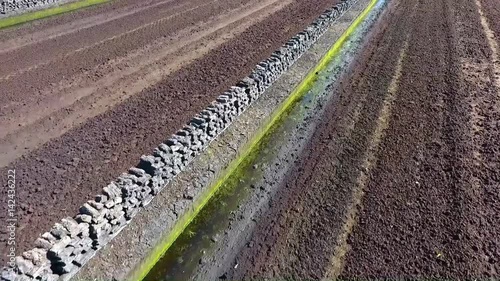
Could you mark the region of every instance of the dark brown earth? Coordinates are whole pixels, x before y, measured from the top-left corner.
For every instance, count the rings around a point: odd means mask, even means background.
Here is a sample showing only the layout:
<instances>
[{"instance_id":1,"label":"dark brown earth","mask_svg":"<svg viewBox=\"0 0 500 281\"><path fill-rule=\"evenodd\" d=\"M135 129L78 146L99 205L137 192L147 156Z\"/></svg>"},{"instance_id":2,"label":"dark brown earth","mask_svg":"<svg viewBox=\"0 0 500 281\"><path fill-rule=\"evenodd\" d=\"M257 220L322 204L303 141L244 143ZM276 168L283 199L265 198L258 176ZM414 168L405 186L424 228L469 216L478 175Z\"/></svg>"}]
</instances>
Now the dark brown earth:
<instances>
[{"instance_id":1,"label":"dark brown earth","mask_svg":"<svg viewBox=\"0 0 500 281\"><path fill-rule=\"evenodd\" d=\"M232 280L272 278L289 278L293 280L329 278L450 278L454 279L500 277L500 64L498 48L500 33L500 2L493 0L393 0L374 31L357 63L336 87L337 98L330 104L310 143L272 201L269 211L259 219L257 228L248 244L254 246L243 249L235 263L239 266L226 276Z\"/></svg>"},{"instance_id":2,"label":"dark brown earth","mask_svg":"<svg viewBox=\"0 0 500 281\"><path fill-rule=\"evenodd\" d=\"M292 36L300 31L327 8L337 1L311 0L274 1L268 0L216 0L154 1L144 2L151 7L142 10L137 1L123 0L0 32L1 89L0 134L1 172L0 185L7 186L7 171L15 168L19 226L17 233L18 254L31 247L36 237L62 218L76 214L78 207L99 192L101 188L137 162L140 156L150 151L184 124L218 95L249 73L256 63L267 57ZM0 252L6 253L5 231L2 227ZM0 220L5 221L7 205L2 203ZM5 262L6 258L3 254L0 261ZM7 198L3 188L2 197Z\"/></svg>"},{"instance_id":3,"label":"dark brown earth","mask_svg":"<svg viewBox=\"0 0 500 281\"><path fill-rule=\"evenodd\" d=\"M500 17L500 6L498 5L498 1L492 0L485 0L480 2L483 8L483 12L485 15L489 25L492 30L497 36L495 36L496 41L500 44L500 36L497 35L500 34L500 20L498 20Z\"/></svg>"},{"instance_id":4,"label":"dark brown earth","mask_svg":"<svg viewBox=\"0 0 500 281\"><path fill-rule=\"evenodd\" d=\"M260 0L247 0L227 2L216 0L202 2L193 0L179 1L166 0L159 2L146 3L143 7L124 7L111 11L105 11L100 14L58 23L39 30L20 30L17 38L7 32L5 41L0 43L0 58L3 62L0 75L5 94L0 98L3 113L0 117L0 125L5 129L0 132L1 167L50 140L83 123L88 119L102 113L145 88L158 83L166 76L207 53L290 3L292 1Z\"/></svg>"}]
</instances>

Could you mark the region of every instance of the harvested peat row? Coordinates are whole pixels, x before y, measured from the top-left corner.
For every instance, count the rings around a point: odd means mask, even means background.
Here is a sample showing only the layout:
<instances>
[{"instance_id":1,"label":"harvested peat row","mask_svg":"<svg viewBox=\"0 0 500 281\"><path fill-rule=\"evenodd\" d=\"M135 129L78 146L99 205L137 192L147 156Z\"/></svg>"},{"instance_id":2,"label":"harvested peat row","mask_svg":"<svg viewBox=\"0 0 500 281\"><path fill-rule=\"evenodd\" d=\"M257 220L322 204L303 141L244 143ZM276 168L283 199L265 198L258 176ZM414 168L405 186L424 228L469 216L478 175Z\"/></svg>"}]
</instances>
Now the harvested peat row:
<instances>
[{"instance_id":1,"label":"harvested peat row","mask_svg":"<svg viewBox=\"0 0 500 281\"><path fill-rule=\"evenodd\" d=\"M154 150L152 155L142 156L139 165L130 169L128 173L124 173L115 181L103 188L103 193L83 205L80 209L80 213L73 218L69 217L54 225L50 232L46 232L36 240L36 247L15 258L15 262L2 272L2 280L68 280L103 247L125 227L141 208L149 204L154 197L243 112L297 60L356 0L344 0L332 8L326 11L308 27L290 40L267 59L258 64L252 73L226 92L221 95L209 106L169 139Z\"/></svg>"}]
</instances>

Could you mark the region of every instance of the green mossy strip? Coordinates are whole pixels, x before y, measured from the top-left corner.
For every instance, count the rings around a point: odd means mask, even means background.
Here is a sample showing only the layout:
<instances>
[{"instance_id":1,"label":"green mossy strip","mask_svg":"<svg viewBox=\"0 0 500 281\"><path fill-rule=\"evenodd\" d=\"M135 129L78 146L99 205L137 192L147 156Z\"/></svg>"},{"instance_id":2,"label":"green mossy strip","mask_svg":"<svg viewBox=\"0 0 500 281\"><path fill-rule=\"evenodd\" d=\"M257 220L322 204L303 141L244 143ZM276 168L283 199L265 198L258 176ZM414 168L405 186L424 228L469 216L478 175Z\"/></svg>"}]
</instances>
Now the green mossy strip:
<instances>
[{"instance_id":1,"label":"green mossy strip","mask_svg":"<svg viewBox=\"0 0 500 281\"><path fill-rule=\"evenodd\" d=\"M75 2L37 11L30 12L5 18L0 20L0 29L10 27L32 21L60 14L69 12L83 8L111 1L112 0L84 0Z\"/></svg>"}]
</instances>

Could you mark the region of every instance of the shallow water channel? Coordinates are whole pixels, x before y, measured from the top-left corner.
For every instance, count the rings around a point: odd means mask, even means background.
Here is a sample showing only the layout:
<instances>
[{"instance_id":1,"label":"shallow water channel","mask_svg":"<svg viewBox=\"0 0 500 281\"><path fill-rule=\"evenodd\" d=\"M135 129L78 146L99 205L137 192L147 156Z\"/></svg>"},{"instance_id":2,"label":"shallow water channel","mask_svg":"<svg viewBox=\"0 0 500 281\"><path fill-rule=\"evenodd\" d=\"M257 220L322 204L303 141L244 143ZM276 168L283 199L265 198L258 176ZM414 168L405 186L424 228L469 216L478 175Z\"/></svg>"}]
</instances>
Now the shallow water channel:
<instances>
[{"instance_id":1,"label":"shallow water channel","mask_svg":"<svg viewBox=\"0 0 500 281\"><path fill-rule=\"evenodd\" d=\"M346 70L358 51L364 37L384 6L386 0L379 0L368 16L349 37L342 46L339 52L327 65L324 69L316 74L309 89L281 114L279 121L267 132L252 151L222 185L221 187L162 257L144 279L153 281L164 280L187 280L191 278L207 253L213 251L213 247L221 233L227 230L234 218L234 214L248 199L256 187L260 188L258 183L263 179L263 170L257 168L270 164L277 157L279 152L291 139L290 135L297 127L306 122L313 116L322 112L315 112L317 104L328 102L335 93L331 88Z\"/></svg>"}]
</instances>

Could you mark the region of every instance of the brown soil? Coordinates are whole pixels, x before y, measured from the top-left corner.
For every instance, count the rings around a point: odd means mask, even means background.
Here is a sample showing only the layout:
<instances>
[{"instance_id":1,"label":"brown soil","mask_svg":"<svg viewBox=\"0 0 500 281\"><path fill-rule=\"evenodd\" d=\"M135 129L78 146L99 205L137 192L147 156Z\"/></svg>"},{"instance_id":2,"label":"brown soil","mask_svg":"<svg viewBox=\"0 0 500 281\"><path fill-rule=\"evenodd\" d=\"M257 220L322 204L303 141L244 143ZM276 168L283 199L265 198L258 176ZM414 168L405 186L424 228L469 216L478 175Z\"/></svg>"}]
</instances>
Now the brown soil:
<instances>
[{"instance_id":1,"label":"brown soil","mask_svg":"<svg viewBox=\"0 0 500 281\"><path fill-rule=\"evenodd\" d=\"M482 4L483 8L483 12L485 15L487 19L488 23L495 34L496 36L496 40L500 45L500 21L498 20L500 17L500 6L498 5L498 1L492 0L484 0L480 2Z\"/></svg>"},{"instance_id":2,"label":"brown soil","mask_svg":"<svg viewBox=\"0 0 500 281\"><path fill-rule=\"evenodd\" d=\"M227 275L228 279L283 278L293 279L401 277L480 278L500 276L500 128L500 90L496 73L498 62L486 27L481 21L481 13L486 14L491 30L498 30L492 22L500 5L496 1L480 0L480 7L475 1L459 0L393 0L376 28L354 68L335 89L338 97L330 104L310 143L271 203L271 208L258 222L258 227L248 244L253 246L243 249L236 261L239 266Z\"/></svg>"},{"instance_id":3,"label":"brown soil","mask_svg":"<svg viewBox=\"0 0 500 281\"><path fill-rule=\"evenodd\" d=\"M265 58L292 36L300 31L322 12L333 5L334 1L310 0L281 1L261 0L218 0L148 1L145 8L136 1L124 0L41 21L19 28L0 31L0 58L2 65L0 76L2 92L0 122L2 129L0 133L1 172L0 185L7 186L7 170L16 169L16 177L19 226L17 236L18 254L31 247L35 238L65 216L76 214L78 206L98 193L101 188L137 162L141 155L149 152L184 124L218 95L249 73L256 63ZM0 252L6 253L5 232L2 228ZM5 221L7 204L2 204L0 220ZM6 257L1 255L2 264Z\"/></svg>"},{"instance_id":4,"label":"brown soil","mask_svg":"<svg viewBox=\"0 0 500 281\"><path fill-rule=\"evenodd\" d=\"M230 4L215 0L207 2L191 1L172 1L168 0L135 9L120 10L98 15L24 34L6 41L1 45L0 58L3 62L0 78L7 92L0 98L4 114L0 116L0 124L4 129L0 134L0 147L3 155L0 166L3 166L53 138L60 136L70 129L103 112L149 86L160 82L163 78L229 40L253 24L262 20L292 2L271 0L237 1Z\"/></svg>"}]
</instances>

